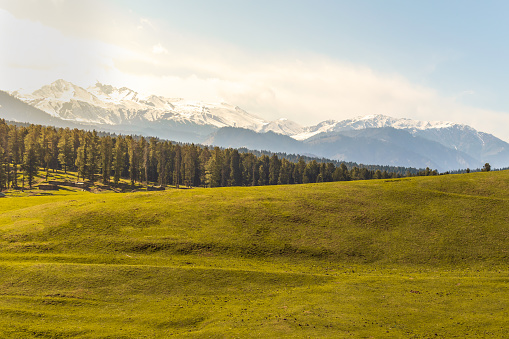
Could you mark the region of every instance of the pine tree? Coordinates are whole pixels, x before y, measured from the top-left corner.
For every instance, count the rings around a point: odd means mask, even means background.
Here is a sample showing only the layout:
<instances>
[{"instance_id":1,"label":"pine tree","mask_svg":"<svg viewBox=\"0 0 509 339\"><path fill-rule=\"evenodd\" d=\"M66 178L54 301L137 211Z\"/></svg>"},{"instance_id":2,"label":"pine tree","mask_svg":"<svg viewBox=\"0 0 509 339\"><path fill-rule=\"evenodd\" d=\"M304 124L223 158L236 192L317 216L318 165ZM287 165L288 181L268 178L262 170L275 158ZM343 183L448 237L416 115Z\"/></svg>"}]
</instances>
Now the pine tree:
<instances>
[{"instance_id":1,"label":"pine tree","mask_svg":"<svg viewBox=\"0 0 509 339\"><path fill-rule=\"evenodd\" d=\"M316 183L317 181L320 169L318 164L316 160L311 160L306 166L304 170L303 181L303 183Z\"/></svg>"},{"instance_id":2,"label":"pine tree","mask_svg":"<svg viewBox=\"0 0 509 339\"><path fill-rule=\"evenodd\" d=\"M175 145L175 154L174 158L175 164L173 174L173 182L177 189L179 188L181 181L181 148L179 145Z\"/></svg>"},{"instance_id":3,"label":"pine tree","mask_svg":"<svg viewBox=\"0 0 509 339\"><path fill-rule=\"evenodd\" d=\"M164 142L159 142L156 147L157 167L158 176L159 184L161 187L165 187L167 183L166 176L167 178L167 174L166 172L168 156L167 155L167 144Z\"/></svg>"},{"instance_id":4,"label":"pine tree","mask_svg":"<svg viewBox=\"0 0 509 339\"><path fill-rule=\"evenodd\" d=\"M140 168L141 168L142 175L139 180L144 180L146 185L148 186L149 168L149 163L150 151L149 144L143 136L140 140L139 145L141 156Z\"/></svg>"},{"instance_id":5,"label":"pine tree","mask_svg":"<svg viewBox=\"0 0 509 339\"><path fill-rule=\"evenodd\" d=\"M101 168L102 180L104 184L108 184L110 182L111 172L113 157L113 139L109 136L101 138L100 144L101 144L100 150L101 158Z\"/></svg>"},{"instance_id":6,"label":"pine tree","mask_svg":"<svg viewBox=\"0 0 509 339\"><path fill-rule=\"evenodd\" d=\"M99 168L100 155L99 148L99 139L96 131L95 130L92 132L87 132L86 134L88 150L86 162L87 173L86 174L89 181L93 182L95 181L95 177L98 172Z\"/></svg>"},{"instance_id":7,"label":"pine tree","mask_svg":"<svg viewBox=\"0 0 509 339\"><path fill-rule=\"evenodd\" d=\"M217 147L215 147L211 154L211 156L206 166L206 185L210 187L217 187L221 185L221 180L222 158L222 154L221 150Z\"/></svg>"},{"instance_id":8,"label":"pine tree","mask_svg":"<svg viewBox=\"0 0 509 339\"><path fill-rule=\"evenodd\" d=\"M37 138L38 136L36 130L31 130L26 136L24 141L25 147L25 151L23 159L23 171L28 181L29 186L31 189L34 182L34 179L38 172L37 144Z\"/></svg>"},{"instance_id":9,"label":"pine tree","mask_svg":"<svg viewBox=\"0 0 509 339\"><path fill-rule=\"evenodd\" d=\"M82 135L81 138L78 149L77 150L77 155L75 163L77 170L78 178L77 178L78 182L80 177L81 177L84 181L88 173L87 162L88 164L87 158L88 160L88 144L87 146L88 138L84 135Z\"/></svg>"},{"instance_id":10,"label":"pine tree","mask_svg":"<svg viewBox=\"0 0 509 339\"><path fill-rule=\"evenodd\" d=\"M16 125L11 125L9 132L9 146L8 146L13 167L12 186L16 188L18 184L17 183L18 165L20 164L22 155L21 152L21 134L18 129Z\"/></svg>"},{"instance_id":11,"label":"pine tree","mask_svg":"<svg viewBox=\"0 0 509 339\"><path fill-rule=\"evenodd\" d=\"M269 166L270 161L269 157L266 155L262 155L259 159L259 166L258 170L259 174L258 185L262 185L261 186L270 184L269 183L269 172L270 164Z\"/></svg>"},{"instance_id":12,"label":"pine tree","mask_svg":"<svg viewBox=\"0 0 509 339\"><path fill-rule=\"evenodd\" d=\"M10 178L10 161L11 163L10 157L8 137L9 135L9 127L2 118L0 121L0 190L9 186Z\"/></svg>"},{"instance_id":13,"label":"pine tree","mask_svg":"<svg viewBox=\"0 0 509 339\"><path fill-rule=\"evenodd\" d=\"M290 184L291 180L292 170L291 163L287 160L282 158L281 163L281 167L279 173L278 184Z\"/></svg>"},{"instance_id":14,"label":"pine tree","mask_svg":"<svg viewBox=\"0 0 509 339\"><path fill-rule=\"evenodd\" d=\"M199 162L199 177L200 185L207 185L206 182L206 167L208 162L211 157L211 154L207 146L200 150L199 157L198 156Z\"/></svg>"},{"instance_id":15,"label":"pine tree","mask_svg":"<svg viewBox=\"0 0 509 339\"><path fill-rule=\"evenodd\" d=\"M113 163L114 179L114 183L117 184L119 183L123 170L124 163L125 159L125 148L124 144L125 142L123 137L122 136L118 136L115 140L115 144L113 152Z\"/></svg>"},{"instance_id":16,"label":"pine tree","mask_svg":"<svg viewBox=\"0 0 509 339\"><path fill-rule=\"evenodd\" d=\"M270 157L269 164L269 184L272 185L276 185L278 182L280 169L281 163L276 154L274 154Z\"/></svg>"},{"instance_id":17,"label":"pine tree","mask_svg":"<svg viewBox=\"0 0 509 339\"><path fill-rule=\"evenodd\" d=\"M240 156L238 152L239 151L235 149L231 151L230 158L230 180L229 184L232 186L237 186L242 185L242 174L240 166Z\"/></svg>"},{"instance_id":18,"label":"pine tree","mask_svg":"<svg viewBox=\"0 0 509 339\"><path fill-rule=\"evenodd\" d=\"M72 137L71 132L67 127L67 129L61 130L61 134L60 139L58 145L58 160L63 168L65 173L67 174L67 170L72 167L73 161L73 147L71 137Z\"/></svg>"}]
</instances>

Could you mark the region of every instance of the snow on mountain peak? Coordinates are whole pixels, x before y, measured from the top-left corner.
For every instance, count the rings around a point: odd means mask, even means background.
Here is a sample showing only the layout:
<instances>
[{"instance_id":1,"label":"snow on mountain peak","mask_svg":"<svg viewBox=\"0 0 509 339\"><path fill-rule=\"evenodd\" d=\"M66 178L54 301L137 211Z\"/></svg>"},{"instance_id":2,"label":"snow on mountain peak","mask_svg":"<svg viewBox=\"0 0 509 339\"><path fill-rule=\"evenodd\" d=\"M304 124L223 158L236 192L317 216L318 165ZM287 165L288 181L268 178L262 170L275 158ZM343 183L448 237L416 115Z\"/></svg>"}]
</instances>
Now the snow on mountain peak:
<instances>
[{"instance_id":1,"label":"snow on mountain peak","mask_svg":"<svg viewBox=\"0 0 509 339\"><path fill-rule=\"evenodd\" d=\"M391 127L396 129L400 129L412 131L445 128L455 127L466 128L468 126L456 124L451 122L437 121L424 121L402 118L394 118L389 116L378 114L371 114L373 115L360 116L350 119L340 121L332 120L326 120L314 126L306 127L302 132L291 136L297 140L305 140L317 134L331 132L338 132L348 130L357 130L371 128L378 128Z\"/></svg>"},{"instance_id":2,"label":"snow on mountain peak","mask_svg":"<svg viewBox=\"0 0 509 339\"><path fill-rule=\"evenodd\" d=\"M54 116L67 120L73 120L87 123L116 125L121 124L142 124L160 121L173 121L177 123L193 123L199 125L206 125L218 128L230 126L259 130L263 129L276 131L277 133L294 134L301 128L293 122L292 127L273 126L273 130L267 126L271 124L263 119L248 113L239 107L225 103L206 103L198 101L170 98L154 95L141 96L137 92L125 87L118 88L98 82L94 85L85 89L64 80L60 79L51 84L45 86L29 95L23 95L18 92L11 93L20 99ZM286 123L291 125L291 121Z\"/></svg>"}]
</instances>

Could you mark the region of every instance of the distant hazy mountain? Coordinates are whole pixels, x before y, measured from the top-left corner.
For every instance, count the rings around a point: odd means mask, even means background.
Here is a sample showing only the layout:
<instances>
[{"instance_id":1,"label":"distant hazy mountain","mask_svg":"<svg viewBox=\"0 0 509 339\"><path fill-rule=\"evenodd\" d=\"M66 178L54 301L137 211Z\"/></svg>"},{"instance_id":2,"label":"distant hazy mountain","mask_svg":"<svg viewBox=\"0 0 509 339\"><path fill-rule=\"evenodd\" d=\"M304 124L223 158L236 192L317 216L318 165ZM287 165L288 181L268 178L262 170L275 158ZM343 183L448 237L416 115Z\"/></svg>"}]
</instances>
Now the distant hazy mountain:
<instances>
[{"instance_id":1,"label":"distant hazy mountain","mask_svg":"<svg viewBox=\"0 0 509 339\"><path fill-rule=\"evenodd\" d=\"M127 88L117 88L99 83L86 89L63 80L59 80L29 94L18 91L10 93L0 93L0 117L12 120L59 126L73 125L126 134L139 134L158 137L177 141L210 144L225 147L245 147L253 149L312 155L340 160L372 164L436 168L442 171L464 168L477 168L488 162L494 167L509 167L509 144L489 134L477 131L469 126L447 122L434 122L392 118L384 115L372 115L340 121L328 120L313 126L303 127L287 119L268 121L247 112L238 107L224 103L208 103L150 95L143 96Z\"/></svg>"},{"instance_id":2,"label":"distant hazy mountain","mask_svg":"<svg viewBox=\"0 0 509 339\"><path fill-rule=\"evenodd\" d=\"M292 137L298 140L307 140L316 135L323 133L331 133L355 130L372 129L391 127L397 129L406 131L414 136L429 140L438 142L448 148L460 151L466 154L482 163L489 162L494 164L498 167L504 167L509 166L509 144L499 139L492 135L478 131L469 126L450 122L438 121L421 121L409 119L398 119L383 115L370 115L341 121L328 120L314 126L304 128L302 132Z\"/></svg>"}]
</instances>

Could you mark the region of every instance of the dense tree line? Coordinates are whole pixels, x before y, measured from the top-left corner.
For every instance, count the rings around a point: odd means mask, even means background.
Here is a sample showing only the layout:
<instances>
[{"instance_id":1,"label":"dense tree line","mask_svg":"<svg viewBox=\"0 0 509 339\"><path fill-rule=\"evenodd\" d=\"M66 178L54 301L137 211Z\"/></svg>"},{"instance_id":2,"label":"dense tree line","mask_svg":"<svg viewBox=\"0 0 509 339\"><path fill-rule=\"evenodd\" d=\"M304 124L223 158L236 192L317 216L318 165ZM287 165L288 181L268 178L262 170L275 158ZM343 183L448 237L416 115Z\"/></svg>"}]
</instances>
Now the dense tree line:
<instances>
[{"instance_id":1,"label":"dense tree line","mask_svg":"<svg viewBox=\"0 0 509 339\"><path fill-rule=\"evenodd\" d=\"M118 184L121 178L128 179L131 184L141 183L165 186L177 186L181 185L214 187L227 186L244 186L309 183L354 180L361 180L400 177L402 174L354 166L350 168L344 163L338 165L333 162L321 162L314 159L296 158L292 161L274 154L263 154L257 155L252 152L240 152L236 149L211 148L192 144L182 144L151 138L99 134L95 131L88 131L76 129L48 127L37 125L19 126L0 120L0 189L20 186L19 178L21 173L22 187L26 184L31 187L38 172L42 170L47 177L50 172L59 170L65 172L70 171L77 172L78 180L97 181Z\"/></svg>"},{"instance_id":2,"label":"dense tree line","mask_svg":"<svg viewBox=\"0 0 509 339\"><path fill-rule=\"evenodd\" d=\"M296 162L302 158L306 163L315 160L319 163L333 163L337 167L341 166L341 164L345 164L348 170L358 167L360 169L365 168L371 171L375 172L379 169L382 173L386 172L400 176L418 176L423 175L423 170L410 167L383 165L368 165L352 162L333 160L325 158L317 158L295 154L289 154L282 152L274 152L261 150L250 150L246 148L238 148L239 152L244 153L252 153L259 157L259 156L266 155L271 156L275 154L280 158L289 160L291 162Z\"/></svg>"}]
</instances>

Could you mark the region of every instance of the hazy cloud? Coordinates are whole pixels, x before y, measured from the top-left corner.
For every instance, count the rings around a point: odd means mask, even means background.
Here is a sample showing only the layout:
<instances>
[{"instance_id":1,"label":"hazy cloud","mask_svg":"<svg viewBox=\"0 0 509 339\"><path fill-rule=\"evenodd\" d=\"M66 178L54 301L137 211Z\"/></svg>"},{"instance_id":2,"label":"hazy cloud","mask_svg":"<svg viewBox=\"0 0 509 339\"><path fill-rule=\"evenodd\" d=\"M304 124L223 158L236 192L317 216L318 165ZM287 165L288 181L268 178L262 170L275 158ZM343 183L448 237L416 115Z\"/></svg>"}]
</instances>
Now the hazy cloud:
<instances>
[{"instance_id":1,"label":"hazy cloud","mask_svg":"<svg viewBox=\"0 0 509 339\"><path fill-rule=\"evenodd\" d=\"M153 46L152 48L152 52L155 54L168 54L168 50L161 45L161 43L157 43L159 44Z\"/></svg>"}]
</instances>

